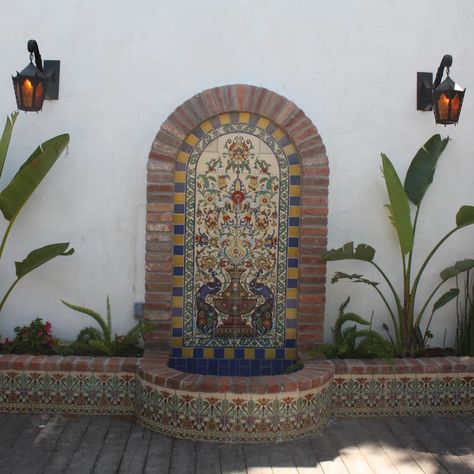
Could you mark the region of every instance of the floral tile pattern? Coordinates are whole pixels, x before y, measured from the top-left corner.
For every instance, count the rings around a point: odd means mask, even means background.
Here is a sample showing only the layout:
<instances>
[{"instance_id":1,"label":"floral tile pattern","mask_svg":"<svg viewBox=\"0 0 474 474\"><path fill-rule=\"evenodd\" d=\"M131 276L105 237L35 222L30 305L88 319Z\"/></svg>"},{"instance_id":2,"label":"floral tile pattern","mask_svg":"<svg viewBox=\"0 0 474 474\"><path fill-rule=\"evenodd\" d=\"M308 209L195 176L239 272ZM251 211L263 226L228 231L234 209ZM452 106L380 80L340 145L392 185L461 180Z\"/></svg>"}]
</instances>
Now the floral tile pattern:
<instances>
[{"instance_id":1,"label":"floral tile pattern","mask_svg":"<svg viewBox=\"0 0 474 474\"><path fill-rule=\"evenodd\" d=\"M102 374L98 373L54 372L22 372L11 371L7 372L0 372L0 407L5 411L40 411L70 413L133 414L135 399L135 374L127 373Z\"/></svg>"},{"instance_id":2,"label":"floral tile pattern","mask_svg":"<svg viewBox=\"0 0 474 474\"><path fill-rule=\"evenodd\" d=\"M376 415L409 415L474 413L474 374L467 373L453 374L437 374L421 373L423 374L377 375L356 375L352 374L336 375L333 381L333 392L332 399L333 411L336 416Z\"/></svg>"},{"instance_id":3,"label":"floral tile pattern","mask_svg":"<svg viewBox=\"0 0 474 474\"><path fill-rule=\"evenodd\" d=\"M137 418L144 426L171 436L191 439L212 440L231 442L257 442L299 438L313 434L321 430L328 423L330 415L331 393L330 386L321 387L302 392L274 394L255 394L251 395L221 394L188 393L177 390L164 390L139 379L137 393L138 408Z\"/></svg>"}]
</instances>

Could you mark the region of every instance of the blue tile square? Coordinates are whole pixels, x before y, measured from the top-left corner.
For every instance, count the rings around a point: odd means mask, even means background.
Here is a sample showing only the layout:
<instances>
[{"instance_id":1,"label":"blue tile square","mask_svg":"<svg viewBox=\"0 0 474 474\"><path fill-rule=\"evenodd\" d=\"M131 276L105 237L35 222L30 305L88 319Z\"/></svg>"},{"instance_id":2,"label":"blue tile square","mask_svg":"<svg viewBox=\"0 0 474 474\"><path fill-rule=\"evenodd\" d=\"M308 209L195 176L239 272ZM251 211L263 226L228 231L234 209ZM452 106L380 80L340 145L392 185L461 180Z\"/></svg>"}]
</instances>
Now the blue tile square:
<instances>
[{"instance_id":1,"label":"blue tile square","mask_svg":"<svg viewBox=\"0 0 474 474\"><path fill-rule=\"evenodd\" d=\"M209 359L208 364L208 373L210 374L214 374L214 375L218 373L218 361L214 359Z\"/></svg>"},{"instance_id":2,"label":"blue tile square","mask_svg":"<svg viewBox=\"0 0 474 474\"><path fill-rule=\"evenodd\" d=\"M193 147L189 144L184 142L185 143L182 143L181 147L180 147L182 151L186 152L184 153L189 153L189 154L193 151Z\"/></svg>"},{"instance_id":3,"label":"blue tile square","mask_svg":"<svg viewBox=\"0 0 474 474\"><path fill-rule=\"evenodd\" d=\"M173 250L173 254L176 255L183 255L184 253L184 247L179 245L175 245Z\"/></svg>"},{"instance_id":4,"label":"blue tile square","mask_svg":"<svg viewBox=\"0 0 474 474\"><path fill-rule=\"evenodd\" d=\"M239 366L245 368L250 368L250 365L251 361L247 359L243 359L238 361L239 362Z\"/></svg>"},{"instance_id":5,"label":"blue tile square","mask_svg":"<svg viewBox=\"0 0 474 474\"><path fill-rule=\"evenodd\" d=\"M215 349L214 347L214 357L217 358L224 358L224 348L220 347L216 347Z\"/></svg>"},{"instance_id":6,"label":"blue tile square","mask_svg":"<svg viewBox=\"0 0 474 474\"><path fill-rule=\"evenodd\" d=\"M182 267L176 267L176 265L173 269L173 275L178 276L183 276L184 274L184 268Z\"/></svg>"},{"instance_id":7,"label":"blue tile square","mask_svg":"<svg viewBox=\"0 0 474 474\"><path fill-rule=\"evenodd\" d=\"M295 279L288 279L287 282L287 287L290 288L297 288L297 280Z\"/></svg>"},{"instance_id":8,"label":"blue tile square","mask_svg":"<svg viewBox=\"0 0 474 474\"><path fill-rule=\"evenodd\" d=\"M285 342L285 347L288 348L295 348L296 346L296 340L294 339L286 339Z\"/></svg>"},{"instance_id":9,"label":"blue tile square","mask_svg":"<svg viewBox=\"0 0 474 474\"><path fill-rule=\"evenodd\" d=\"M194 357L197 359L202 359L203 355L203 348L199 348L195 347L193 353L194 351Z\"/></svg>"},{"instance_id":10,"label":"blue tile square","mask_svg":"<svg viewBox=\"0 0 474 474\"><path fill-rule=\"evenodd\" d=\"M288 261L288 267L295 268L299 267L298 266L298 258L289 258Z\"/></svg>"},{"instance_id":11,"label":"blue tile square","mask_svg":"<svg viewBox=\"0 0 474 474\"><path fill-rule=\"evenodd\" d=\"M193 373L195 372L197 367L197 363L195 359L188 359L186 362L186 368L188 372L192 372Z\"/></svg>"},{"instance_id":12,"label":"blue tile square","mask_svg":"<svg viewBox=\"0 0 474 474\"><path fill-rule=\"evenodd\" d=\"M173 308L173 313L172 311L173 316L182 316L183 314L182 308Z\"/></svg>"},{"instance_id":13,"label":"blue tile square","mask_svg":"<svg viewBox=\"0 0 474 474\"><path fill-rule=\"evenodd\" d=\"M228 376L229 374L229 368L227 367L219 367L218 370L217 375L222 376Z\"/></svg>"},{"instance_id":14,"label":"blue tile square","mask_svg":"<svg viewBox=\"0 0 474 474\"><path fill-rule=\"evenodd\" d=\"M175 183L175 192L179 193L184 192L185 192L185 183Z\"/></svg>"},{"instance_id":15,"label":"blue tile square","mask_svg":"<svg viewBox=\"0 0 474 474\"><path fill-rule=\"evenodd\" d=\"M261 376L266 375L272 375L272 371L271 367L261 367L260 372L260 374Z\"/></svg>"},{"instance_id":16,"label":"blue tile square","mask_svg":"<svg viewBox=\"0 0 474 474\"><path fill-rule=\"evenodd\" d=\"M293 154L288 156L288 163L291 165L295 164L299 164L299 159L297 154Z\"/></svg>"},{"instance_id":17,"label":"blue tile square","mask_svg":"<svg viewBox=\"0 0 474 474\"><path fill-rule=\"evenodd\" d=\"M237 359L243 359L244 357L244 349L242 348L235 348L234 351L234 357Z\"/></svg>"},{"instance_id":18,"label":"blue tile square","mask_svg":"<svg viewBox=\"0 0 474 474\"><path fill-rule=\"evenodd\" d=\"M293 299L288 298L287 301L286 307L289 308L297 308L297 300L292 298Z\"/></svg>"},{"instance_id":19,"label":"blue tile square","mask_svg":"<svg viewBox=\"0 0 474 474\"><path fill-rule=\"evenodd\" d=\"M272 374L280 374L282 370L282 361L280 360L273 360L271 361L272 369Z\"/></svg>"},{"instance_id":20,"label":"blue tile square","mask_svg":"<svg viewBox=\"0 0 474 474\"><path fill-rule=\"evenodd\" d=\"M172 337L181 337L183 333L183 332L182 328L173 328L172 331Z\"/></svg>"},{"instance_id":21,"label":"blue tile square","mask_svg":"<svg viewBox=\"0 0 474 474\"><path fill-rule=\"evenodd\" d=\"M174 234L177 235L183 235L184 233L184 225L174 225Z\"/></svg>"},{"instance_id":22,"label":"blue tile square","mask_svg":"<svg viewBox=\"0 0 474 474\"><path fill-rule=\"evenodd\" d=\"M250 368L248 367L242 367L242 365L239 369L238 374L240 376L250 376Z\"/></svg>"},{"instance_id":23,"label":"blue tile square","mask_svg":"<svg viewBox=\"0 0 474 474\"><path fill-rule=\"evenodd\" d=\"M260 360L252 360L250 369L251 373L252 376L256 376L260 375Z\"/></svg>"},{"instance_id":24,"label":"blue tile square","mask_svg":"<svg viewBox=\"0 0 474 474\"><path fill-rule=\"evenodd\" d=\"M181 162L176 162L176 171L185 171L186 169L186 165L188 164Z\"/></svg>"},{"instance_id":25,"label":"blue tile square","mask_svg":"<svg viewBox=\"0 0 474 474\"><path fill-rule=\"evenodd\" d=\"M181 287L174 287L172 291L172 295L175 296L183 296L183 288Z\"/></svg>"},{"instance_id":26,"label":"blue tile square","mask_svg":"<svg viewBox=\"0 0 474 474\"><path fill-rule=\"evenodd\" d=\"M284 136L283 138L279 140L279 143L281 147L284 147L290 143L290 140L288 136Z\"/></svg>"},{"instance_id":27,"label":"blue tile square","mask_svg":"<svg viewBox=\"0 0 474 474\"><path fill-rule=\"evenodd\" d=\"M183 214L184 212L184 208L185 208L184 204L175 204L174 207L174 213L179 214Z\"/></svg>"},{"instance_id":28,"label":"blue tile square","mask_svg":"<svg viewBox=\"0 0 474 474\"><path fill-rule=\"evenodd\" d=\"M285 355L285 350L281 348L277 348L279 349L276 349L276 358L279 359L284 359Z\"/></svg>"},{"instance_id":29,"label":"blue tile square","mask_svg":"<svg viewBox=\"0 0 474 474\"><path fill-rule=\"evenodd\" d=\"M218 366L219 368L224 367L229 368L230 366L230 360L226 359L221 359L219 360L218 361Z\"/></svg>"},{"instance_id":30,"label":"blue tile square","mask_svg":"<svg viewBox=\"0 0 474 474\"><path fill-rule=\"evenodd\" d=\"M173 348L171 354L173 358L178 358L182 357L182 349L180 348Z\"/></svg>"},{"instance_id":31,"label":"blue tile square","mask_svg":"<svg viewBox=\"0 0 474 474\"><path fill-rule=\"evenodd\" d=\"M286 322L286 327L289 328L296 328L297 326L297 320L295 319L287 319Z\"/></svg>"},{"instance_id":32,"label":"blue tile square","mask_svg":"<svg viewBox=\"0 0 474 474\"><path fill-rule=\"evenodd\" d=\"M299 206L301 201L300 197L298 196L290 196L289 201L290 205L297 206Z\"/></svg>"},{"instance_id":33,"label":"blue tile square","mask_svg":"<svg viewBox=\"0 0 474 474\"><path fill-rule=\"evenodd\" d=\"M201 138L205 133L200 127L196 127L193 131L192 133L198 138Z\"/></svg>"},{"instance_id":34,"label":"blue tile square","mask_svg":"<svg viewBox=\"0 0 474 474\"><path fill-rule=\"evenodd\" d=\"M255 349L255 358L258 359L264 359L265 357L265 350L260 348L256 348L258 349Z\"/></svg>"},{"instance_id":35,"label":"blue tile square","mask_svg":"<svg viewBox=\"0 0 474 474\"><path fill-rule=\"evenodd\" d=\"M299 226L300 224L300 218L298 217L290 217L289 220L289 226Z\"/></svg>"},{"instance_id":36,"label":"blue tile square","mask_svg":"<svg viewBox=\"0 0 474 474\"><path fill-rule=\"evenodd\" d=\"M301 179L300 175L291 175L290 178L290 185L300 185L301 183Z\"/></svg>"},{"instance_id":37,"label":"blue tile square","mask_svg":"<svg viewBox=\"0 0 474 474\"><path fill-rule=\"evenodd\" d=\"M288 239L288 246L291 247L298 247L299 243L299 238L291 237L289 238Z\"/></svg>"}]
</instances>

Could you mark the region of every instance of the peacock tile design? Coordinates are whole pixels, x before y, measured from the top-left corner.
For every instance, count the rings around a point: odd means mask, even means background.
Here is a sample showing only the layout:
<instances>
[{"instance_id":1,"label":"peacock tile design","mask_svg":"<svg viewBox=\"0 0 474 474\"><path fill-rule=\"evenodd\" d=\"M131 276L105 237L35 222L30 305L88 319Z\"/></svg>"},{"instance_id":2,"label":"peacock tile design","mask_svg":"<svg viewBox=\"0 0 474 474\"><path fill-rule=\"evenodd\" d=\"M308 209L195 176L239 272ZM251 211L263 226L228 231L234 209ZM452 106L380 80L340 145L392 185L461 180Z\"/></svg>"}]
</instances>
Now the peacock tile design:
<instances>
[{"instance_id":1,"label":"peacock tile design","mask_svg":"<svg viewBox=\"0 0 474 474\"><path fill-rule=\"evenodd\" d=\"M201 124L186 140L177 157L175 176L172 347L171 365L177 369L203 373L255 375L280 373L296 356L296 335L301 168L295 146L282 130L267 119L258 115L241 112L221 115ZM212 359L234 360L233 364L218 363ZM254 361L252 367L242 364L241 359ZM280 361L267 367L261 360Z\"/></svg>"}]
</instances>

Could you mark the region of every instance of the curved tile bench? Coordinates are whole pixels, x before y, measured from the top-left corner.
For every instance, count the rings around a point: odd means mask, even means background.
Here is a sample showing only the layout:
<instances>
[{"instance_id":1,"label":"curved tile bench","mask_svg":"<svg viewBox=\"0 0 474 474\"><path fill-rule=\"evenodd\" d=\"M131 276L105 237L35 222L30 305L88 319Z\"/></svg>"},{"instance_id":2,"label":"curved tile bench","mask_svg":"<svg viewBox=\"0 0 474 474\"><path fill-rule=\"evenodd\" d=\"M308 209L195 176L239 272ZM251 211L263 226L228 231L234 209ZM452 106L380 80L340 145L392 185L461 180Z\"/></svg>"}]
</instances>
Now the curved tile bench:
<instances>
[{"instance_id":1,"label":"curved tile bench","mask_svg":"<svg viewBox=\"0 0 474 474\"><path fill-rule=\"evenodd\" d=\"M424 359L370 360L307 361L303 370L288 375L253 377L220 377L183 373L167 367L167 357L153 359L0 355L0 411L29 412L92 413L135 416L138 422L155 431L178 437L236 442L272 441L304 437L323 429L332 415L339 416L474 413L474 357L453 357Z\"/></svg>"},{"instance_id":2,"label":"curved tile bench","mask_svg":"<svg viewBox=\"0 0 474 474\"><path fill-rule=\"evenodd\" d=\"M167 367L165 359L143 361L139 364L137 382L137 420L146 427L173 436L193 439L244 442L273 441L298 438L320 431L328 422L331 412L331 383L334 371L333 363L328 362L316 363L310 362L297 373L285 375L252 377L200 375L184 373Z\"/></svg>"}]
</instances>

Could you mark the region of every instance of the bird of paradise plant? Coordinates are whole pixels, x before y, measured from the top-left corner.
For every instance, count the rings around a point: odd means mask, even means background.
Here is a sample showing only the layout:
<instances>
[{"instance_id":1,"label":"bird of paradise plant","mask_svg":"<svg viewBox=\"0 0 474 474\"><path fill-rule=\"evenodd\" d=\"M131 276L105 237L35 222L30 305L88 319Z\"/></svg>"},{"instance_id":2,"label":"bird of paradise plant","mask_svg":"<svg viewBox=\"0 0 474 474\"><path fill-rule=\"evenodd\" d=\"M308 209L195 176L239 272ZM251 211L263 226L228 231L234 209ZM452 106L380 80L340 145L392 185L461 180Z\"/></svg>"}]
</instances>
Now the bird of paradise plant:
<instances>
[{"instance_id":1,"label":"bird of paradise plant","mask_svg":"<svg viewBox=\"0 0 474 474\"><path fill-rule=\"evenodd\" d=\"M12 179L0 193L0 210L8 223L0 244L0 261L3 254L8 237L17 217L30 197L67 146L69 139L69 134L63 134L49 140L40 145L24 163ZM38 248L30 252L22 262L15 262L16 278L7 290L0 302L0 311L1 311L9 295L20 280L29 273L45 263L58 256L65 256L70 255L74 252L74 248L68 249L70 243L55 243ZM0 141L0 178L2 173L12 134L14 124L18 115L18 111L8 116Z\"/></svg>"},{"instance_id":2,"label":"bird of paradise plant","mask_svg":"<svg viewBox=\"0 0 474 474\"><path fill-rule=\"evenodd\" d=\"M404 354L413 353L417 347L422 347L426 339L421 335L420 324L426 309L441 286L454 275L450 272L441 273L441 281L430 294L421 307L416 306L416 297L422 275L431 259L444 242L457 231L474 223L474 206L461 206L456 215L455 227L442 237L426 257L416 273L413 268L413 253L415 236L421 204L425 195L433 180L438 159L448 144L449 138L442 139L438 133L427 141L417 152L410 165L403 185L393 165L387 156L382 153L382 169L389 200L388 208L390 220L397 233L400 249L402 270L403 294L399 295L388 276L374 260L376 250L368 244L360 244L355 247L353 242L349 242L339 248L327 251L322 257L325 261L350 260L365 261L375 267L388 287L394 303L390 304L389 299L379 287L379 282L368 280L362 275L336 272L331 281L332 283L347 279L353 282L367 284L375 289L388 311L394 328L396 345L399 351ZM434 304L428 326L434 312L456 297L459 291L457 288L451 288L439 297ZM410 202L415 206L414 218L412 222ZM429 333L426 326L425 335Z\"/></svg>"}]
</instances>

